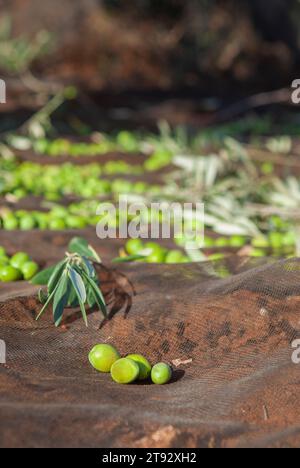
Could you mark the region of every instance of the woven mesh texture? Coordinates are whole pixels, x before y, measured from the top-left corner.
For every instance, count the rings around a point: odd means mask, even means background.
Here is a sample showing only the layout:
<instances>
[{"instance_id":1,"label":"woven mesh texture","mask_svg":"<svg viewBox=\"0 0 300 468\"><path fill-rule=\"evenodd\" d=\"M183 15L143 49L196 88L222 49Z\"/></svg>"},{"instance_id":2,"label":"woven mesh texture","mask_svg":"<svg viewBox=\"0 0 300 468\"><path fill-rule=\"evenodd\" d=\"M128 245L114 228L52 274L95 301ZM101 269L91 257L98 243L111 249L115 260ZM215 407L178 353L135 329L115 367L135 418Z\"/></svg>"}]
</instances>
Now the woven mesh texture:
<instances>
[{"instance_id":1,"label":"woven mesh texture","mask_svg":"<svg viewBox=\"0 0 300 468\"><path fill-rule=\"evenodd\" d=\"M300 367L292 363L292 341L300 336L300 264L298 260L277 261L269 259L252 261L240 258L230 258L226 266L231 276L222 279L215 272L224 270L224 265L194 264L177 266L135 264L102 269L99 273L111 313L111 320L99 329L101 318L97 312L89 313L89 329L85 328L78 311L69 311L61 328L56 329L52 323L51 310L38 322L33 319L39 308L34 288L26 284L0 285L0 338L7 343L7 366L0 366L0 446L62 447L298 447L300 443L300 413L298 397ZM88 364L87 355L92 346L100 342L114 343L123 355L132 352L144 353L153 363L162 360L172 363L175 369L173 382L163 387L142 383L125 386L114 384L108 375L97 374ZM61 258L72 233L59 234L37 232L32 234L20 233L1 233L1 242L11 252L24 248L38 260L50 263ZM104 258L111 258L117 253L119 242L99 242L92 231L85 234Z\"/></svg>"}]
</instances>

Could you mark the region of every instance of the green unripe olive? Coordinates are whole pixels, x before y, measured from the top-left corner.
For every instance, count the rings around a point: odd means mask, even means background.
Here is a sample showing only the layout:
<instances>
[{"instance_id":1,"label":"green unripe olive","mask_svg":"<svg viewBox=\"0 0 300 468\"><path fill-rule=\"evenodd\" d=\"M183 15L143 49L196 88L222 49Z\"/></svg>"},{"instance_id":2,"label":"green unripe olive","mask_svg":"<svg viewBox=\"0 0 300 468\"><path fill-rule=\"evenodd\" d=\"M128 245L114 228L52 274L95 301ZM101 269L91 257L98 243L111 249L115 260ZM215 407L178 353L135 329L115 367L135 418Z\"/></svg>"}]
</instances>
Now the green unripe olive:
<instances>
[{"instance_id":1,"label":"green unripe olive","mask_svg":"<svg viewBox=\"0 0 300 468\"><path fill-rule=\"evenodd\" d=\"M214 239L209 237L205 237L204 242L204 247L206 248L210 248L215 246L215 241Z\"/></svg>"},{"instance_id":2,"label":"green unripe olive","mask_svg":"<svg viewBox=\"0 0 300 468\"><path fill-rule=\"evenodd\" d=\"M6 255L6 251L4 247L0 246L0 257L5 257Z\"/></svg>"},{"instance_id":3,"label":"green unripe olive","mask_svg":"<svg viewBox=\"0 0 300 468\"><path fill-rule=\"evenodd\" d=\"M164 363L158 363L152 368L151 375L152 382L155 384L161 385L166 384L171 380L172 376L172 370L170 366L168 364Z\"/></svg>"},{"instance_id":4,"label":"green unripe olive","mask_svg":"<svg viewBox=\"0 0 300 468\"><path fill-rule=\"evenodd\" d=\"M216 253L214 254L213 254L208 257L209 261L219 261L224 259L225 257L225 255L221 253Z\"/></svg>"},{"instance_id":5,"label":"green unripe olive","mask_svg":"<svg viewBox=\"0 0 300 468\"><path fill-rule=\"evenodd\" d=\"M141 240L142 239L131 239L127 241L125 248L126 248L126 252L131 255L135 255L139 253L142 249L143 251L143 244Z\"/></svg>"},{"instance_id":6,"label":"green unripe olive","mask_svg":"<svg viewBox=\"0 0 300 468\"><path fill-rule=\"evenodd\" d=\"M147 262L150 263L164 263L165 261L165 252L162 250L153 253L147 257Z\"/></svg>"},{"instance_id":7,"label":"green unripe olive","mask_svg":"<svg viewBox=\"0 0 300 468\"><path fill-rule=\"evenodd\" d=\"M224 247L228 247L230 244L230 239L223 237L219 237L215 242L215 246L218 247L222 248Z\"/></svg>"},{"instance_id":8,"label":"green unripe olive","mask_svg":"<svg viewBox=\"0 0 300 468\"><path fill-rule=\"evenodd\" d=\"M18 220L15 216L11 215L13 216L9 216L3 219L3 225L4 229L10 231L18 229L19 224Z\"/></svg>"},{"instance_id":9,"label":"green unripe olive","mask_svg":"<svg viewBox=\"0 0 300 468\"><path fill-rule=\"evenodd\" d=\"M68 228L75 229L82 229L86 227L87 223L85 219L85 218L78 216L68 216L66 219L66 223Z\"/></svg>"},{"instance_id":10,"label":"green unripe olive","mask_svg":"<svg viewBox=\"0 0 300 468\"><path fill-rule=\"evenodd\" d=\"M150 263L163 263L165 262L166 254L166 250L163 248L158 244L152 242L148 242L145 246L145 250L149 250L149 254L147 258L147 262Z\"/></svg>"},{"instance_id":11,"label":"green unripe olive","mask_svg":"<svg viewBox=\"0 0 300 468\"><path fill-rule=\"evenodd\" d=\"M54 219L50 220L49 225L50 230L64 230L66 227L66 225L63 219L62 219L56 218L58 219Z\"/></svg>"},{"instance_id":12,"label":"green unripe olive","mask_svg":"<svg viewBox=\"0 0 300 468\"><path fill-rule=\"evenodd\" d=\"M243 247L247 242L245 237L237 235L230 237L230 246L236 248Z\"/></svg>"},{"instance_id":13,"label":"green unripe olive","mask_svg":"<svg viewBox=\"0 0 300 468\"><path fill-rule=\"evenodd\" d=\"M181 262L179 263L185 264L190 263L193 261L187 256L182 256Z\"/></svg>"},{"instance_id":14,"label":"green unripe olive","mask_svg":"<svg viewBox=\"0 0 300 468\"><path fill-rule=\"evenodd\" d=\"M10 261L10 265L15 268L21 270L23 265L31 260L28 254L24 252L18 252L12 257Z\"/></svg>"},{"instance_id":15,"label":"green unripe olive","mask_svg":"<svg viewBox=\"0 0 300 468\"><path fill-rule=\"evenodd\" d=\"M138 363L131 359L127 358L123 358L118 360L112 365L111 370L111 376L113 380L117 383L122 384L128 384L133 382L139 377L140 369Z\"/></svg>"},{"instance_id":16,"label":"green unripe olive","mask_svg":"<svg viewBox=\"0 0 300 468\"><path fill-rule=\"evenodd\" d=\"M259 249L264 248L262 249L267 248L271 245L270 244L267 238L263 236L253 238L251 243L253 247L254 247Z\"/></svg>"},{"instance_id":17,"label":"green unripe olive","mask_svg":"<svg viewBox=\"0 0 300 468\"><path fill-rule=\"evenodd\" d=\"M119 353L112 345L106 344L97 344L91 351L89 355L89 360L92 366L97 370L104 373L109 373L113 364L121 357Z\"/></svg>"},{"instance_id":18,"label":"green unripe olive","mask_svg":"<svg viewBox=\"0 0 300 468\"><path fill-rule=\"evenodd\" d=\"M183 258L183 254L181 251L177 250L171 250L167 255L165 259L165 263L170 264L174 264L181 263Z\"/></svg>"},{"instance_id":19,"label":"green unripe olive","mask_svg":"<svg viewBox=\"0 0 300 468\"><path fill-rule=\"evenodd\" d=\"M250 256L253 257L265 257L266 255L265 251L264 251L260 249L255 249L251 252Z\"/></svg>"},{"instance_id":20,"label":"green unripe olive","mask_svg":"<svg viewBox=\"0 0 300 468\"><path fill-rule=\"evenodd\" d=\"M277 249L278 249L282 248L283 244L283 236L281 233L277 232L271 232L269 235L270 245L271 243L272 248Z\"/></svg>"},{"instance_id":21,"label":"green unripe olive","mask_svg":"<svg viewBox=\"0 0 300 468\"><path fill-rule=\"evenodd\" d=\"M36 223L34 218L31 216L28 215L21 218L19 224L21 230L25 231L34 229L36 227Z\"/></svg>"},{"instance_id":22,"label":"green unripe olive","mask_svg":"<svg viewBox=\"0 0 300 468\"><path fill-rule=\"evenodd\" d=\"M157 252L161 252L163 249L160 245L154 242L147 242L145 245L145 249L149 250L149 254L152 254Z\"/></svg>"},{"instance_id":23,"label":"green unripe olive","mask_svg":"<svg viewBox=\"0 0 300 468\"><path fill-rule=\"evenodd\" d=\"M30 261L28 262L27 262L21 267L21 271L23 275L25 280L29 281L31 279L38 273L39 269L39 267L37 263Z\"/></svg>"},{"instance_id":24,"label":"green unripe olive","mask_svg":"<svg viewBox=\"0 0 300 468\"><path fill-rule=\"evenodd\" d=\"M9 258L6 256L1 256L0 259L0 267L7 266L9 263Z\"/></svg>"},{"instance_id":25,"label":"green unripe olive","mask_svg":"<svg viewBox=\"0 0 300 468\"><path fill-rule=\"evenodd\" d=\"M126 357L130 359L131 359L137 363L139 367L139 373L138 380L144 380L148 378L150 376L152 367L148 360L143 356L139 354L131 354Z\"/></svg>"},{"instance_id":26,"label":"green unripe olive","mask_svg":"<svg viewBox=\"0 0 300 468\"><path fill-rule=\"evenodd\" d=\"M8 265L1 268L0 269L0 280L4 282L12 282L17 281L22 279L22 275L21 271L17 269L12 266Z\"/></svg>"}]
</instances>

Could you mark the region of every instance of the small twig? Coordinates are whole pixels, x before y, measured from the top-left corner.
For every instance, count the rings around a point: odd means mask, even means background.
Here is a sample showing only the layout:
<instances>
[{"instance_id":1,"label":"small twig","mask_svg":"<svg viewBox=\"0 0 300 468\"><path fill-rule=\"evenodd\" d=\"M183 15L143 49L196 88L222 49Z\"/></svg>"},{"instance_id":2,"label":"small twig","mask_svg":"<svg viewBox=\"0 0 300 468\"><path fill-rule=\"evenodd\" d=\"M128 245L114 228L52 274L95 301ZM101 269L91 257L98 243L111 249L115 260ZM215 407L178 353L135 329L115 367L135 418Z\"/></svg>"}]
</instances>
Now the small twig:
<instances>
[{"instance_id":1,"label":"small twig","mask_svg":"<svg viewBox=\"0 0 300 468\"><path fill-rule=\"evenodd\" d=\"M263 405L264 419L266 421L270 420L269 419L269 414L268 409L266 405Z\"/></svg>"}]
</instances>

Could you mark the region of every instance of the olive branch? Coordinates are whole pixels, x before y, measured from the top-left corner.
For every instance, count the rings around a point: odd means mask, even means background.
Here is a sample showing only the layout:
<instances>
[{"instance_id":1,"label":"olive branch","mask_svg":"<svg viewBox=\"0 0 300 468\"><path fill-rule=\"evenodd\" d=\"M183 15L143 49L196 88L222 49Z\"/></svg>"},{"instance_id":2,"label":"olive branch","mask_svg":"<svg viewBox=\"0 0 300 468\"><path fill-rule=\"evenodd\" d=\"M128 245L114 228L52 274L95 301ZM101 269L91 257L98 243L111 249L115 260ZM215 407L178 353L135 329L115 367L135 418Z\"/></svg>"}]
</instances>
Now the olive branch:
<instances>
[{"instance_id":1,"label":"olive branch","mask_svg":"<svg viewBox=\"0 0 300 468\"><path fill-rule=\"evenodd\" d=\"M39 292L38 296L43 306L36 319L37 320L41 317L52 301L53 305L53 315L55 324L58 328L62 320L65 308L73 308L80 307L83 319L87 327L88 325L86 309L87 306L91 309L97 306L105 318L107 318L107 309L104 297L100 289L99 280L93 264L100 264L101 260L95 250L82 238L74 237L69 244L68 251L63 260L57 264L44 270L36 275L31 281L33 285L47 286L47 294L42 288Z\"/></svg>"}]
</instances>

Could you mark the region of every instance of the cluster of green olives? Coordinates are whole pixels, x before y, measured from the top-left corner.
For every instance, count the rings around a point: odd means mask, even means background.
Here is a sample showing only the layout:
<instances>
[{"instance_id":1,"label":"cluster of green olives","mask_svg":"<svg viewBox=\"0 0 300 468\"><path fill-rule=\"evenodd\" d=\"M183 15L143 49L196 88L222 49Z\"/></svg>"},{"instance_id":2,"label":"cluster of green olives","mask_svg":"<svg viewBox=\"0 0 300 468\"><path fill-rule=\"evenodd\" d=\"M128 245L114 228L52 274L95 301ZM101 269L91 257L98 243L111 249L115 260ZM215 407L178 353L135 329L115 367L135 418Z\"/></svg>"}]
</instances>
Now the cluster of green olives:
<instances>
[{"instance_id":1,"label":"cluster of green olives","mask_svg":"<svg viewBox=\"0 0 300 468\"><path fill-rule=\"evenodd\" d=\"M141 381L149 379L151 376L152 383L160 385L166 384L172 379L172 369L167 363L158 363L152 367L149 361L142 354L130 354L122 358L120 354L115 347L109 344L98 344L93 348L89 354L89 361L93 368L102 373L110 373L114 382L121 384L129 384L138 380Z\"/></svg>"},{"instance_id":2,"label":"cluster of green olives","mask_svg":"<svg viewBox=\"0 0 300 468\"><path fill-rule=\"evenodd\" d=\"M4 194L10 194L20 199L28 195L42 196L48 200L54 201L66 196L74 195L79 197L86 198L104 196L110 194L124 194L133 193L140 194L148 192L157 191L157 187L154 187L142 181L134 182L124 179L118 178L114 180L110 180L100 177L103 175L137 175L141 174L142 170L139 166L131 166L123 161L118 162L110 161L104 166L97 164L91 164L83 166L78 166L68 163L58 166L42 166L38 164L27 162L21 164L9 172L9 176L4 179L1 191Z\"/></svg>"},{"instance_id":3,"label":"cluster of green olives","mask_svg":"<svg viewBox=\"0 0 300 468\"><path fill-rule=\"evenodd\" d=\"M55 157L65 155L77 157L90 156L95 156L112 152L139 153L145 153L145 148L151 155L149 159L145 162L144 167L145 171L156 171L170 164L172 160L173 154L169 150L162 147L153 137L150 142L145 140L135 133L126 131L120 131L114 138L104 134L98 135L97 142L73 142L65 138L60 138L52 141L45 138L35 140L32 144L32 148L36 153ZM116 172L120 171L120 167L116 167Z\"/></svg>"},{"instance_id":4,"label":"cluster of green olives","mask_svg":"<svg viewBox=\"0 0 300 468\"><path fill-rule=\"evenodd\" d=\"M131 239L126 242L125 248L126 252L129 256L142 255L148 263L163 263L170 264L189 263L190 259L180 250L169 250L154 242L143 243L141 239Z\"/></svg>"},{"instance_id":5,"label":"cluster of green olives","mask_svg":"<svg viewBox=\"0 0 300 468\"><path fill-rule=\"evenodd\" d=\"M5 282L13 282L21 280L25 280L29 281L38 273L39 267L37 263L31 260L29 255L24 252L19 252L15 254L11 257L8 256L6 250L0 246L0 281Z\"/></svg>"},{"instance_id":6,"label":"cluster of green olives","mask_svg":"<svg viewBox=\"0 0 300 468\"><path fill-rule=\"evenodd\" d=\"M89 156L94 156L111 152L120 151L130 153L141 151L141 140L135 133L126 131L121 131L114 137L110 137L102 133L98 135L97 141L85 142L79 142L71 141L66 138L59 138L54 140L50 140L46 138L41 138L34 141L32 146L36 153L52 156L68 155L76 157Z\"/></svg>"}]
</instances>

